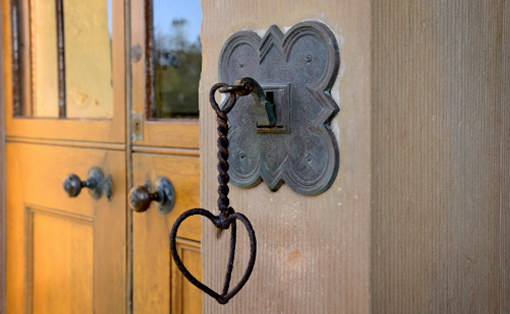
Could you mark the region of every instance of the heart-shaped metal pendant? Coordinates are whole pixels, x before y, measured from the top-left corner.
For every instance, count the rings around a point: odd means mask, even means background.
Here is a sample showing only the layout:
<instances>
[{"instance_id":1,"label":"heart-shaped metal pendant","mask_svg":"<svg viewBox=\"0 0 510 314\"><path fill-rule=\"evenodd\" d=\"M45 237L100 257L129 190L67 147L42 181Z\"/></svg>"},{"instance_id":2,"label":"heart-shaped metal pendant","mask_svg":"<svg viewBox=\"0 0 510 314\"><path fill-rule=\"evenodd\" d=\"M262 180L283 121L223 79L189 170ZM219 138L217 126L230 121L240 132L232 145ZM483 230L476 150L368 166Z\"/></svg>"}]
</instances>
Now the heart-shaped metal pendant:
<instances>
[{"instance_id":1,"label":"heart-shaped metal pendant","mask_svg":"<svg viewBox=\"0 0 510 314\"><path fill-rule=\"evenodd\" d=\"M221 214L217 216L204 209L196 208L187 211L180 215L175 222L170 233L170 248L172 256L178 268L185 277L195 286L215 299L221 304L225 304L238 293L248 280L253 270L256 257L256 236L250 221L242 214L233 212L226 217ZM177 252L176 241L177 230L182 222L189 217L195 215L199 215L208 218L217 228L224 229L231 227L231 233L230 250L226 274L222 294L216 292L196 279L187 269L183 264ZM231 276L233 269L236 241L236 220L242 221L247 231L250 241L250 256L248 265L240 281L230 292L228 291L230 284Z\"/></svg>"},{"instance_id":2,"label":"heart-shaped metal pendant","mask_svg":"<svg viewBox=\"0 0 510 314\"><path fill-rule=\"evenodd\" d=\"M170 233L170 248L173 259L181 273L195 286L215 299L221 304L225 304L240 291L249 279L254 267L256 256L256 236L250 221L243 215L239 213L235 213L232 207L229 207L228 189L229 176L227 172L229 168L228 159L229 154L228 151L229 142L227 137L228 131L228 113L233 107L235 103L237 95L241 96L245 96L251 93L253 88L251 79L246 81L241 80L239 85L228 86L227 84L221 83L216 84L211 88L210 95L210 102L217 115L218 130L218 169L219 173L218 180L219 185L218 190L219 197L218 202L218 208L221 213L217 216L204 209L198 208L189 210L180 215L175 222ZM218 228L224 230L231 228L231 234L229 258L222 293L220 294L216 292L199 281L191 274L183 264L177 252L176 243L176 238L178 229L182 222L188 218L195 215L199 215L207 218ZM242 221L247 231L250 241L250 255L248 265L239 283L229 292L229 289L233 267L236 244L236 220ZM230 93L230 99L228 103L224 108L220 109L214 98L215 91L223 87L223 92Z\"/></svg>"}]
</instances>

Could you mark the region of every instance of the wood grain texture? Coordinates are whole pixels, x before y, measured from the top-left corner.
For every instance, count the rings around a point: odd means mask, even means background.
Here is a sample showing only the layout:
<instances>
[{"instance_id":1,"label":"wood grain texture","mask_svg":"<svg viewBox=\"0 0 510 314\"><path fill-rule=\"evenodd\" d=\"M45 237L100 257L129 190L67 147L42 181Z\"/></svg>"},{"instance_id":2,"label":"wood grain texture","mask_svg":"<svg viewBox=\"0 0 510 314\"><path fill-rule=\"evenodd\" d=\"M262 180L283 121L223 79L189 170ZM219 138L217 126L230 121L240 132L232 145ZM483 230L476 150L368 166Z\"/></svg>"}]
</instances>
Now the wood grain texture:
<instances>
[{"instance_id":1,"label":"wood grain texture","mask_svg":"<svg viewBox=\"0 0 510 314\"><path fill-rule=\"evenodd\" d=\"M60 310L65 312L84 313L90 308L95 313L125 313L126 287L126 184L125 153L120 151L15 143L7 143L6 148L7 176L7 230L6 279L7 284L6 305L8 313L27 313L36 308L42 312L56 313ZM99 166L106 175L111 174L114 192L110 201L104 196L97 200L92 199L85 189L75 198L69 198L62 189L62 182L69 173L75 173L83 178L92 166ZM73 282L79 286L70 288ZM76 247L77 242L83 249ZM82 292L74 294L73 290Z\"/></svg>"},{"instance_id":2,"label":"wood grain texture","mask_svg":"<svg viewBox=\"0 0 510 314\"><path fill-rule=\"evenodd\" d=\"M372 264L372 313L506 313L510 312L509 289L509 264L510 244L508 230L509 222L510 166L510 114L509 105L510 9L508 1L389 1L373 1L372 45L373 63L371 75L372 85L372 233L371 242Z\"/></svg>"},{"instance_id":3,"label":"wood grain texture","mask_svg":"<svg viewBox=\"0 0 510 314\"><path fill-rule=\"evenodd\" d=\"M94 305L94 286L93 282L94 262L94 229L93 222L78 216L64 215L54 211L42 210L35 208L27 208L28 220L27 230L29 234L28 239L30 243L28 253L30 280L31 285L28 296L30 305L29 313L48 314L60 312L65 313L92 313ZM63 250L68 254L62 254Z\"/></svg>"},{"instance_id":4,"label":"wood grain texture","mask_svg":"<svg viewBox=\"0 0 510 314\"><path fill-rule=\"evenodd\" d=\"M75 147L105 149L112 150L126 151L126 145L121 143L109 143L93 142L66 140L62 140L42 139L34 138L12 137L6 137L6 142L11 142L33 144L37 144L53 146Z\"/></svg>"},{"instance_id":5,"label":"wood grain texture","mask_svg":"<svg viewBox=\"0 0 510 314\"><path fill-rule=\"evenodd\" d=\"M6 226L5 213L6 208L5 195L5 117L3 114L5 106L4 66L2 62L0 62L0 312L1 314L5 313L5 259L6 245L5 230ZM3 60L4 51L3 46L3 32L0 32L0 60ZM4 17L3 12L3 7L0 5L0 25L3 25L3 21Z\"/></svg>"},{"instance_id":6,"label":"wood grain texture","mask_svg":"<svg viewBox=\"0 0 510 314\"><path fill-rule=\"evenodd\" d=\"M186 280L177 267L175 263L171 262L171 294L172 300L171 309L171 313L193 314L202 313L202 292L187 280ZM178 254L186 265L191 274L199 280L202 278L202 265L200 243L179 238L177 238L176 242Z\"/></svg>"},{"instance_id":7,"label":"wood grain texture","mask_svg":"<svg viewBox=\"0 0 510 314\"><path fill-rule=\"evenodd\" d=\"M199 157L200 153L200 151L199 150L191 149L185 149L173 148L161 147L139 146L133 146L132 149L133 152L147 153L158 154L173 155L184 156L188 156Z\"/></svg>"},{"instance_id":8,"label":"wood grain texture","mask_svg":"<svg viewBox=\"0 0 510 314\"><path fill-rule=\"evenodd\" d=\"M284 184L275 194L263 183L252 189L242 189L231 186L231 203L235 210L244 214L251 220L257 236L258 252L254 271L246 286L225 306L204 294L203 313L368 313L370 308L369 288L370 262L370 170L370 125L371 121L370 90L370 44L371 20L370 1L250 0L202 1L203 19L201 38L203 47L203 68L200 91L200 140L202 169L201 188L201 206L217 213L216 118L208 101L209 88L218 81L218 61L222 45L232 33L244 29L259 31L260 37L274 23L283 31L304 20L319 20L330 26L337 37L341 52L341 67L339 76L331 92L341 109L331 124L340 146L340 169L336 180L329 190L318 196L309 197L297 194ZM203 272L204 282L220 292L225 272L228 250L228 234L218 235L216 229L204 219L202 244ZM249 248L246 232L240 227L232 285L239 280L248 260Z\"/></svg>"},{"instance_id":9,"label":"wood grain texture","mask_svg":"<svg viewBox=\"0 0 510 314\"><path fill-rule=\"evenodd\" d=\"M198 313L192 302L200 302L200 298L196 300L189 299L202 296L195 287L190 288L198 291L189 291L190 287L183 283L182 275L178 272L170 254L169 239L170 229L178 216L188 209L199 207L199 196L200 166L199 159L195 157L162 155L157 154L133 153L133 185L145 185L148 181L152 187L157 178L163 176L168 178L173 184L175 191L175 205L171 212L165 215L159 212L154 201L147 211L141 213L133 212L133 223L133 313L137 314L148 313L160 314L173 313ZM183 223L177 235L181 239L193 240L196 248L199 243L201 236L201 227L200 218L194 217ZM194 274L200 275L200 254L194 254L192 270Z\"/></svg>"}]
</instances>

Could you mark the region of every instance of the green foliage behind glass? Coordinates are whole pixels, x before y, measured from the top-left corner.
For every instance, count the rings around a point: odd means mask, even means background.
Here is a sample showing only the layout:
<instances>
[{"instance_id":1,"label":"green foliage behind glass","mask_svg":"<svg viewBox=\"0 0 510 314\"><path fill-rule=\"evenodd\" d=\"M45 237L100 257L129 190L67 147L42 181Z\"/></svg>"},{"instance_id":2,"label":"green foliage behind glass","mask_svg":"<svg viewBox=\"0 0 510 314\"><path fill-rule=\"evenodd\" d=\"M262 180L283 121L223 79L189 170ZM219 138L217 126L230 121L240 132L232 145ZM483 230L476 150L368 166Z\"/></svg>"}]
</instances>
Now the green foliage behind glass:
<instances>
[{"instance_id":1,"label":"green foliage behind glass","mask_svg":"<svg viewBox=\"0 0 510 314\"><path fill-rule=\"evenodd\" d=\"M155 33L154 74L154 79L155 83L154 90L155 105L153 109L154 117L159 118L194 118L198 117L198 92L202 63L201 47L199 37L192 42L185 37L184 27L186 24L186 20L173 20L171 27L170 32L164 35Z\"/></svg>"}]
</instances>

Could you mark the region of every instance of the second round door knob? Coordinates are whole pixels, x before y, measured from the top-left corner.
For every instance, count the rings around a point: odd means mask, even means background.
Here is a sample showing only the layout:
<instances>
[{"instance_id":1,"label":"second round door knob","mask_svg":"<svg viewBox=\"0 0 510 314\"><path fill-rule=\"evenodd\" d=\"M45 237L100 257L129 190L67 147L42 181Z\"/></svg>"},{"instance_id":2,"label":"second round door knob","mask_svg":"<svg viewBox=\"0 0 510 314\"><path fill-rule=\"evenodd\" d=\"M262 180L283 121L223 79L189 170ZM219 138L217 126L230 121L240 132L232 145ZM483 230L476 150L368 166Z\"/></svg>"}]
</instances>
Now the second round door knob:
<instances>
[{"instance_id":1,"label":"second round door knob","mask_svg":"<svg viewBox=\"0 0 510 314\"><path fill-rule=\"evenodd\" d=\"M89 170L87 176L87 180L83 181L75 174L68 175L63 184L64 191L68 194L69 197L75 197L79 195L83 187L89 188L89 193L94 199L98 199L103 195L104 177L103 173L100 168L94 167Z\"/></svg>"},{"instance_id":2,"label":"second round door knob","mask_svg":"<svg viewBox=\"0 0 510 314\"><path fill-rule=\"evenodd\" d=\"M154 192L150 192L146 186L137 186L131 189L128 199L128 202L131 209L138 212L144 212L149 208L152 201L156 201L159 211L164 214L170 212L174 205L175 201L175 194L173 186L169 179L161 177L156 180L154 187Z\"/></svg>"}]
</instances>

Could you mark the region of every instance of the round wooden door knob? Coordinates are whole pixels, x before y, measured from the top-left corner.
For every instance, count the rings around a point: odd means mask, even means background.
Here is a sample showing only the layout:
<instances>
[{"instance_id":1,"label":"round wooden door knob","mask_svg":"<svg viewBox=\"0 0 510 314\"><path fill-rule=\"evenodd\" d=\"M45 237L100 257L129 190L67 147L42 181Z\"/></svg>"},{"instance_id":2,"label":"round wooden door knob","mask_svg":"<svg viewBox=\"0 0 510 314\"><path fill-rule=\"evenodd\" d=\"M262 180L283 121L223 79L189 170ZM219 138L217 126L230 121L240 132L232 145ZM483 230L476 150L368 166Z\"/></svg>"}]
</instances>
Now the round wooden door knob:
<instances>
[{"instance_id":1,"label":"round wooden door knob","mask_svg":"<svg viewBox=\"0 0 510 314\"><path fill-rule=\"evenodd\" d=\"M159 211L164 214L170 212L173 207L175 200L175 195L173 186L168 178L161 177L155 182L154 187L155 192L150 192L146 186L136 186L130 190L128 200L129 207L136 212L144 212L149 208L152 201L156 201Z\"/></svg>"},{"instance_id":2,"label":"round wooden door knob","mask_svg":"<svg viewBox=\"0 0 510 314\"><path fill-rule=\"evenodd\" d=\"M69 197L75 197L79 195L83 187L87 188L89 189L89 193L93 198L98 199L102 196L103 192L104 178L103 172L98 167L94 167L89 170L87 176L87 180L83 181L75 174L71 174L66 177L63 184L63 188L66 193Z\"/></svg>"},{"instance_id":3,"label":"round wooden door knob","mask_svg":"<svg viewBox=\"0 0 510 314\"><path fill-rule=\"evenodd\" d=\"M82 182L80 178L76 175L75 174L71 174L66 177L66 178L63 184L64 191L68 194L69 197L75 197L79 195L81 191L82 186Z\"/></svg>"},{"instance_id":4,"label":"round wooden door knob","mask_svg":"<svg viewBox=\"0 0 510 314\"><path fill-rule=\"evenodd\" d=\"M151 201L158 197L156 193L150 193L146 187L142 186L136 186L130 190L128 202L131 209L138 212L143 212L147 210L150 206Z\"/></svg>"}]
</instances>

